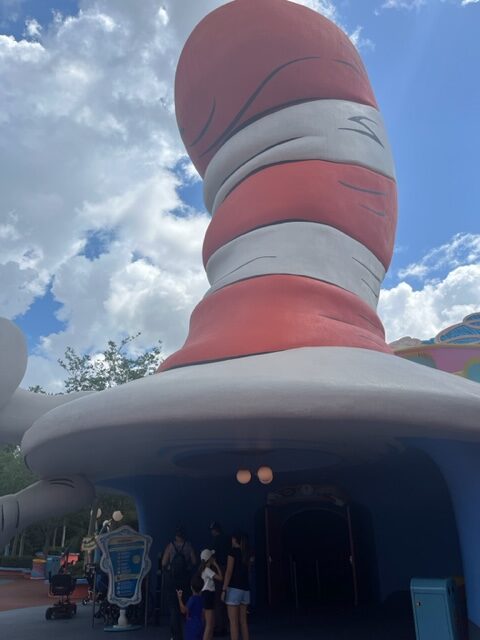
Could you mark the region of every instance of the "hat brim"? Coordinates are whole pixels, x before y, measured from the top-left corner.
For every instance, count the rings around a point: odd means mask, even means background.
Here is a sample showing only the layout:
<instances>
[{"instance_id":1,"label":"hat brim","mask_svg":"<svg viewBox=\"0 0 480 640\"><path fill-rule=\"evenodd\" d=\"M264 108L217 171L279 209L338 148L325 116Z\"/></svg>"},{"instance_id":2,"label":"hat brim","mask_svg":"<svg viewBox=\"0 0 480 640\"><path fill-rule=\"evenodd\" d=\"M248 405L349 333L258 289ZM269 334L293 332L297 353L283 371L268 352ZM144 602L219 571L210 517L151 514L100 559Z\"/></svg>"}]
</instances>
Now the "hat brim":
<instances>
[{"instance_id":1,"label":"hat brim","mask_svg":"<svg viewBox=\"0 0 480 640\"><path fill-rule=\"evenodd\" d=\"M31 469L41 476L62 473L82 473L94 481L136 474L139 468L146 474L203 475L223 475L209 465L204 469L189 463L190 457L248 448L287 451L292 448L344 459L360 459L381 453L405 437L449 437L467 440L480 440L480 384L390 355L363 349L339 347L318 347L291 350L175 369L72 401L53 410L38 420L25 434L21 447Z\"/></svg>"}]
</instances>

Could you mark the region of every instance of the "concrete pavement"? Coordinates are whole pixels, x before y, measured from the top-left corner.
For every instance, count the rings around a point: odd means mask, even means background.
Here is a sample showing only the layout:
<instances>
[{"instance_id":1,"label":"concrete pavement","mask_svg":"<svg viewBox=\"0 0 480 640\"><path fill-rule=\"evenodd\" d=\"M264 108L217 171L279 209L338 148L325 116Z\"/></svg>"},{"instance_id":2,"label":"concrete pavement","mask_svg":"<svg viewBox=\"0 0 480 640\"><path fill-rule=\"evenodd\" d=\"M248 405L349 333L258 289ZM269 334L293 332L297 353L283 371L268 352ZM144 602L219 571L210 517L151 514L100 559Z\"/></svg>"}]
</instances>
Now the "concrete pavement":
<instances>
[{"instance_id":1,"label":"concrete pavement","mask_svg":"<svg viewBox=\"0 0 480 640\"><path fill-rule=\"evenodd\" d=\"M267 614L253 618L250 627L252 640L414 640L413 624L409 618L388 618L380 612L359 612L342 613L318 614L310 616ZM24 609L19 609L0 613L0 638L7 640L86 640L105 637L101 621L97 621L93 630L91 627L91 606L79 606L76 619L45 621L45 606ZM170 636L165 621L161 626L133 632L126 636L136 640L169 640Z\"/></svg>"}]
</instances>

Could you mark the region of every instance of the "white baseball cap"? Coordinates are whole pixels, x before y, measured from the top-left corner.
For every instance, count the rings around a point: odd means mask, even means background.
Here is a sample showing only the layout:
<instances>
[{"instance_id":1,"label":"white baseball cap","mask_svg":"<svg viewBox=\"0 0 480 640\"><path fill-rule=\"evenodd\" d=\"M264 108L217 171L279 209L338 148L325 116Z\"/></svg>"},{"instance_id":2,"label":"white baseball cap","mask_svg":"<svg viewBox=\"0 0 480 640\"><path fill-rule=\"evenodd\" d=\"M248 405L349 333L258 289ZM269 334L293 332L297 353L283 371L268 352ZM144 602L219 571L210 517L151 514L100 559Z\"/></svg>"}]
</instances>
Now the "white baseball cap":
<instances>
[{"instance_id":1,"label":"white baseball cap","mask_svg":"<svg viewBox=\"0 0 480 640\"><path fill-rule=\"evenodd\" d=\"M215 554L215 550L205 549L201 552L200 557L200 559L205 562L206 562Z\"/></svg>"}]
</instances>

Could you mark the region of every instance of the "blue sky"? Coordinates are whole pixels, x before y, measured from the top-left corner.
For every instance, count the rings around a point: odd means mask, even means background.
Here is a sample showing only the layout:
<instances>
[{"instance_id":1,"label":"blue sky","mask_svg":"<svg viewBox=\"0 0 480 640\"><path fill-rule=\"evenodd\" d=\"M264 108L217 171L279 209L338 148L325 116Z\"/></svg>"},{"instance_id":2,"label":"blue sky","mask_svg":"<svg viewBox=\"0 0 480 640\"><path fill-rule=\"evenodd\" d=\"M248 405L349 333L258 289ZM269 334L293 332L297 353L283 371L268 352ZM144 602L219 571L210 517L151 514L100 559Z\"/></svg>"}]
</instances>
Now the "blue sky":
<instances>
[{"instance_id":1,"label":"blue sky","mask_svg":"<svg viewBox=\"0 0 480 640\"><path fill-rule=\"evenodd\" d=\"M175 61L185 37L201 15L221 3L210 0L173 0L162 3L145 0L141 9L135 0L84 0L81 5L72 0L0 0L0 34L14 37L1 43L15 59L9 70L8 117L0 118L0 128L8 126L1 152L12 166L12 176L5 178L0 219L0 239L12 240L4 253L4 297L0 297L0 314L11 318L26 332L33 361L29 381L55 385L55 361L68 343L81 350L98 349L110 338L143 331L139 348L164 338L166 351L180 346L191 310L206 286L200 262L201 239L207 222L202 203L201 186L184 157L172 116L171 93ZM399 219L394 260L385 281L380 311L391 340L409 333L424 338L480 307L480 244L478 154L480 143L480 84L477 77L480 60L480 2L463 3L459 0L305 0L339 22L349 34L355 33L388 130L396 162L399 191ZM137 63L129 50L148 52ZM21 186L32 191L31 200L21 195Z\"/></svg>"}]
</instances>

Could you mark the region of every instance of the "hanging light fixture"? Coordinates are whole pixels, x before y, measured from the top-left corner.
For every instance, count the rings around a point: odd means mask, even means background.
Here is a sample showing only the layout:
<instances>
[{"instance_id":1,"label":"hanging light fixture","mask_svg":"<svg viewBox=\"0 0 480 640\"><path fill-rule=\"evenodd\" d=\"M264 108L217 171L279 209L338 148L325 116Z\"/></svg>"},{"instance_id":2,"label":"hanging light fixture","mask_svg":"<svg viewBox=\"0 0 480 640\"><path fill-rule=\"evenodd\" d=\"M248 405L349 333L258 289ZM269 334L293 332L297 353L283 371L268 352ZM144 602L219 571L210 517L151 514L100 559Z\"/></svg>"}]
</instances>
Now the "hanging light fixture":
<instances>
[{"instance_id":1,"label":"hanging light fixture","mask_svg":"<svg viewBox=\"0 0 480 640\"><path fill-rule=\"evenodd\" d=\"M271 483L273 479L273 472L271 468L267 466L262 466L258 469L257 473L257 477L261 483L266 485Z\"/></svg>"},{"instance_id":2,"label":"hanging light fixture","mask_svg":"<svg viewBox=\"0 0 480 640\"><path fill-rule=\"evenodd\" d=\"M236 478L239 483L243 485L248 484L251 480L252 476L251 472L247 469L239 469L236 474Z\"/></svg>"}]
</instances>

